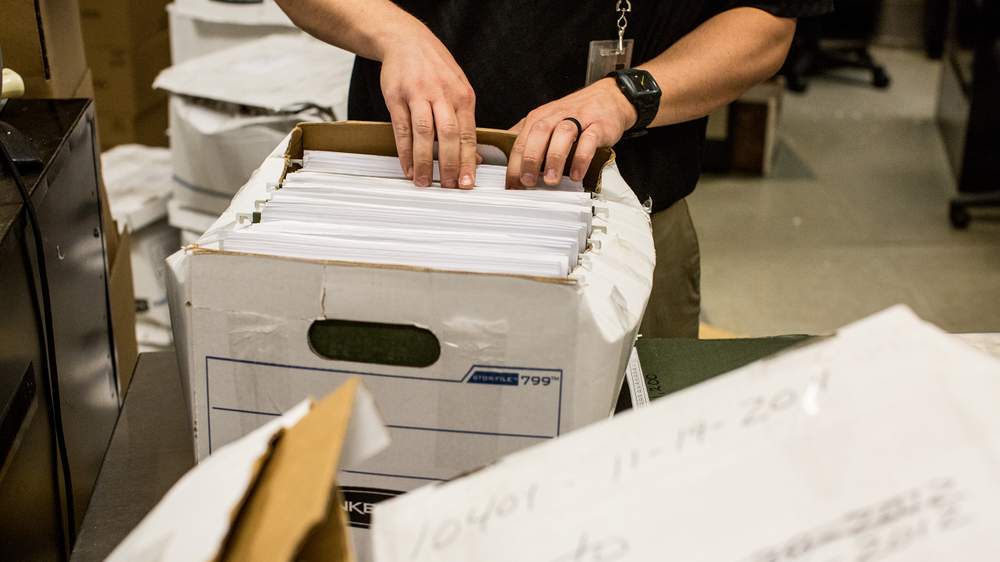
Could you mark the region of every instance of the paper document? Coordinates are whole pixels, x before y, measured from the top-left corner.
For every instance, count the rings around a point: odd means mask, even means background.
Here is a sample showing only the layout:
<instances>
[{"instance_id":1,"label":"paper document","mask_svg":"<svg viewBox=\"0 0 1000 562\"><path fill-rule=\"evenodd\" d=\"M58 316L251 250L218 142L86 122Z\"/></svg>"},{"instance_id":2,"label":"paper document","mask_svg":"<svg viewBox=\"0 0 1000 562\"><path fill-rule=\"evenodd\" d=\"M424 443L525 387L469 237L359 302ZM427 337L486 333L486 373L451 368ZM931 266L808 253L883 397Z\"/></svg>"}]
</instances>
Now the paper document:
<instances>
[{"instance_id":1,"label":"paper document","mask_svg":"<svg viewBox=\"0 0 1000 562\"><path fill-rule=\"evenodd\" d=\"M684 560L689 561L786 562L996 560L1000 546L1000 363L916 318L908 309L897 307L846 328L835 337L754 364L657 401L648 406L506 458L491 467L447 484L427 487L376 506L373 530L377 562L534 560L539 562Z\"/></svg>"},{"instance_id":2,"label":"paper document","mask_svg":"<svg viewBox=\"0 0 1000 562\"><path fill-rule=\"evenodd\" d=\"M254 209L254 219L218 236L217 241L222 250L309 259L406 266L439 270L565 278L573 271L588 244L596 211L593 198L577 184L567 179L558 189L506 190L504 166L480 165L479 185L473 190L442 189L439 185L420 189L403 177L398 158L357 154L306 150L301 168L289 173Z\"/></svg>"},{"instance_id":3,"label":"paper document","mask_svg":"<svg viewBox=\"0 0 1000 562\"><path fill-rule=\"evenodd\" d=\"M397 157L364 155L338 152L305 150L303 159L305 168L312 170L373 177L406 179ZM477 166L476 186L482 189L506 189L506 166L482 164ZM564 176L559 185L552 187L545 186L546 190L573 191L583 191L582 182L575 182ZM440 181L439 163L436 159L433 163L433 181Z\"/></svg>"}]
</instances>

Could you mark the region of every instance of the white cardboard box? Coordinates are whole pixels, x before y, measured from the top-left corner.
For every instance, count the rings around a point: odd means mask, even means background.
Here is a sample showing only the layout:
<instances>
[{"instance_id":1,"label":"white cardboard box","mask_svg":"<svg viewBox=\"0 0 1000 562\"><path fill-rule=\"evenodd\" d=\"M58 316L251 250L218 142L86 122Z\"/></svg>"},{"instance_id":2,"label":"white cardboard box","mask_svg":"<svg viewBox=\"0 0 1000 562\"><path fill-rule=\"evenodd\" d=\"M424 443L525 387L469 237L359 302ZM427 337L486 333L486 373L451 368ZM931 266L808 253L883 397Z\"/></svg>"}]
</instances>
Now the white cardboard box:
<instances>
[{"instance_id":1,"label":"white cardboard box","mask_svg":"<svg viewBox=\"0 0 1000 562\"><path fill-rule=\"evenodd\" d=\"M612 162L604 166L592 247L567 279L544 279L315 261L229 253L213 249L212 236L231 227L238 213L247 211L281 175L285 160L276 150L199 243L170 257L171 303L177 349L191 407L197 458L202 458L294 405L302 396L322 394L351 376L360 376L378 401L394 441L386 452L363 464L347 467L340 477L356 528L365 528L372 503L432 482L444 480L606 417L612 409L649 295L655 258L648 216ZM440 357L425 368L333 361L315 354L309 340L310 329L321 319L410 326L429 330L439 342ZM391 149L392 133L389 124L360 124L362 129L344 129L352 139L366 138L365 127L378 128L379 145ZM356 123L309 126L358 127ZM358 535L364 556L365 535Z\"/></svg>"},{"instance_id":2,"label":"white cardboard box","mask_svg":"<svg viewBox=\"0 0 1000 562\"><path fill-rule=\"evenodd\" d=\"M218 192L206 190L187 183L178 176L174 175L173 200L183 207L218 216L228 208L232 197Z\"/></svg>"},{"instance_id":3,"label":"white cardboard box","mask_svg":"<svg viewBox=\"0 0 1000 562\"><path fill-rule=\"evenodd\" d=\"M168 205L168 215L170 225L183 231L193 232L198 233L199 236L207 231L217 219L218 215L214 213L208 213L186 207L177 201L171 200Z\"/></svg>"},{"instance_id":4,"label":"white cardboard box","mask_svg":"<svg viewBox=\"0 0 1000 562\"><path fill-rule=\"evenodd\" d=\"M297 116L247 116L228 106L213 108L172 95L169 102L169 134L174 174L180 185L175 191L186 205L195 205L198 211L218 213L217 206L205 204L220 199L228 201L247 180L255 168L301 119Z\"/></svg>"},{"instance_id":5,"label":"white cardboard box","mask_svg":"<svg viewBox=\"0 0 1000 562\"><path fill-rule=\"evenodd\" d=\"M479 472L441 486L427 487L375 507L373 537L377 562L465 562L471 560L612 561L670 561L810 562L878 560L907 562L995 560L1000 549L1000 472L996 469L1000 447L1000 362L916 318L910 310L899 306L840 330L837 336L753 364L561 439L511 456Z\"/></svg>"},{"instance_id":6,"label":"white cardboard box","mask_svg":"<svg viewBox=\"0 0 1000 562\"><path fill-rule=\"evenodd\" d=\"M176 64L211 53L222 50L275 33L302 34L272 0L266 0L260 3L229 3L210 0L178 0L168 6L172 62Z\"/></svg>"},{"instance_id":7,"label":"white cardboard box","mask_svg":"<svg viewBox=\"0 0 1000 562\"><path fill-rule=\"evenodd\" d=\"M203 233L196 232L187 230L180 230L181 240L181 245L185 246L197 243Z\"/></svg>"},{"instance_id":8,"label":"white cardboard box","mask_svg":"<svg viewBox=\"0 0 1000 562\"><path fill-rule=\"evenodd\" d=\"M187 207L218 214L266 156L301 121L344 119L354 55L305 35L282 34L261 37L224 50L175 64L157 77L153 86L171 93L169 108L169 135L175 175L178 181L177 196ZM319 107L321 111L310 110L305 107Z\"/></svg>"}]
</instances>

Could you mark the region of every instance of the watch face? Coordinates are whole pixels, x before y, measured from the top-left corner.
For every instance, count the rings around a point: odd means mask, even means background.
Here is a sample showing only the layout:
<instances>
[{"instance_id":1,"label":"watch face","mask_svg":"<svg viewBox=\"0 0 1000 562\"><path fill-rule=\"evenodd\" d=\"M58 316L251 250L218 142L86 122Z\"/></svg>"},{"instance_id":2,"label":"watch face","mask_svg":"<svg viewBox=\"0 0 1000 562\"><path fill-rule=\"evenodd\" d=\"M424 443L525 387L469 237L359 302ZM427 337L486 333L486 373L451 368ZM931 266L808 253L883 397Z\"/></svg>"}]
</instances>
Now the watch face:
<instances>
[{"instance_id":1,"label":"watch face","mask_svg":"<svg viewBox=\"0 0 1000 562\"><path fill-rule=\"evenodd\" d=\"M633 69L628 73L636 93L640 95L645 94L656 93L661 90L655 80L650 73Z\"/></svg>"}]
</instances>

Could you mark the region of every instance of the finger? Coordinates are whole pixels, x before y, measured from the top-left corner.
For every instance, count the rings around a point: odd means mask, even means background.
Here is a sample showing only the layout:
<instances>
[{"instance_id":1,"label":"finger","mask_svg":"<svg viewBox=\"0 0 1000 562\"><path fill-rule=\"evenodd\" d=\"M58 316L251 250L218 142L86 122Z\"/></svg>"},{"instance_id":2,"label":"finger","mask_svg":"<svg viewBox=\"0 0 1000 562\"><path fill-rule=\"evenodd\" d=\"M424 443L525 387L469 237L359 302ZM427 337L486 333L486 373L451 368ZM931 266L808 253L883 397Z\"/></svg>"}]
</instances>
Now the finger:
<instances>
[{"instance_id":1,"label":"finger","mask_svg":"<svg viewBox=\"0 0 1000 562\"><path fill-rule=\"evenodd\" d=\"M388 104L387 105L390 114L397 151L403 173L409 179L413 180L413 142L409 108L406 104L397 102Z\"/></svg>"},{"instance_id":2,"label":"finger","mask_svg":"<svg viewBox=\"0 0 1000 562\"><path fill-rule=\"evenodd\" d=\"M452 106L445 99L435 103L433 107L435 125L438 143L438 158L441 186L448 188L456 188L458 184L460 161L460 151L458 119Z\"/></svg>"},{"instance_id":3,"label":"finger","mask_svg":"<svg viewBox=\"0 0 1000 562\"><path fill-rule=\"evenodd\" d=\"M522 127L512 147L508 160L506 179L506 187L513 189L518 189L524 187L521 182L521 162L527 136L526 132Z\"/></svg>"},{"instance_id":4,"label":"finger","mask_svg":"<svg viewBox=\"0 0 1000 562\"><path fill-rule=\"evenodd\" d=\"M424 100L419 102L411 102L409 106L413 139L413 180L416 185L422 187L430 186L433 179L434 116L430 104Z\"/></svg>"},{"instance_id":5,"label":"finger","mask_svg":"<svg viewBox=\"0 0 1000 562\"><path fill-rule=\"evenodd\" d=\"M512 147L508 160L506 179L506 186L511 189L518 189L523 187L520 180L521 160L521 155L523 154L524 144L526 137L524 129L528 121L528 118L523 118L516 125L509 130L518 135Z\"/></svg>"},{"instance_id":6,"label":"finger","mask_svg":"<svg viewBox=\"0 0 1000 562\"><path fill-rule=\"evenodd\" d=\"M581 181L586 174L599 146L601 137L600 132L597 126L592 124L583 131L578 140L577 145L573 159L570 174L570 178L574 181Z\"/></svg>"},{"instance_id":7,"label":"finger","mask_svg":"<svg viewBox=\"0 0 1000 562\"><path fill-rule=\"evenodd\" d=\"M558 185L562 177L569 154L576 139L578 130L575 124L564 119L555 128L551 137L545 159L544 184L551 186Z\"/></svg>"},{"instance_id":8,"label":"finger","mask_svg":"<svg viewBox=\"0 0 1000 562\"><path fill-rule=\"evenodd\" d=\"M483 156L477 151L476 154L476 161L477 165L482 164L484 160Z\"/></svg>"},{"instance_id":9,"label":"finger","mask_svg":"<svg viewBox=\"0 0 1000 562\"><path fill-rule=\"evenodd\" d=\"M528 130L521 161L520 179L522 184L527 187L534 187L537 183L543 161L554 129L556 124L550 119L539 119Z\"/></svg>"},{"instance_id":10,"label":"finger","mask_svg":"<svg viewBox=\"0 0 1000 562\"><path fill-rule=\"evenodd\" d=\"M459 109L457 113L459 132L460 156L459 187L463 189L472 189L475 184L476 168L481 159L477 151L477 139L474 110L471 108Z\"/></svg>"}]
</instances>

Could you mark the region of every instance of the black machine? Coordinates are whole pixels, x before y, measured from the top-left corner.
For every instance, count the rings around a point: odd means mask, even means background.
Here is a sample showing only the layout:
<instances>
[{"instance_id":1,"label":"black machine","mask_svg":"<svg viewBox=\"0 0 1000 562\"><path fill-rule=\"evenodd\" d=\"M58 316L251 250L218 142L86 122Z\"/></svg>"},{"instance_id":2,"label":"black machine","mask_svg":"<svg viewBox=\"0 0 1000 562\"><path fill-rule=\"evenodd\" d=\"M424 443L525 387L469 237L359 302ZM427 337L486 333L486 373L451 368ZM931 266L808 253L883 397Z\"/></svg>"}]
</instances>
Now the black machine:
<instances>
[{"instance_id":1,"label":"black machine","mask_svg":"<svg viewBox=\"0 0 1000 562\"><path fill-rule=\"evenodd\" d=\"M883 2L879 0L835 0L835 11L827 15L811 18L802 18L799 22L794 41L783 70L789 90L803 93L808 87L808 77L840 68L857 68L871 72L871 83L874 87L882 89L890 86L891 80L884 67L876 63L870 54L869 47L877 32Z\"/></svg>"},{"instance_id":2,"label":"black machine","mask_svg":"<svg viewBox=\"0 0 1000 562\"><path fill-rule=\"evenodd\" d=\"M1000 4L989 0L963 0L952 4L944 56L938 112L938 123L961 194L950 202L949 216L953 227L965 230L972 220L969 208L1000 208L1000 121Z\"/></svg>"},{"instance_id":3,"label":"black machine","mask_svg":"<svg viewBox=\"0 0 1000 562\"><path fill-rule=\"evenodd\" d=\"M99 173L92 102L85 100L10 100L0 110L0 294L0 454L0 557L5 560L66 560L85 513L120 410L107 289L109 261L103 235L98 190ZM25 190L34 208L24 205Z\"/></svg>"}]
</instances>

